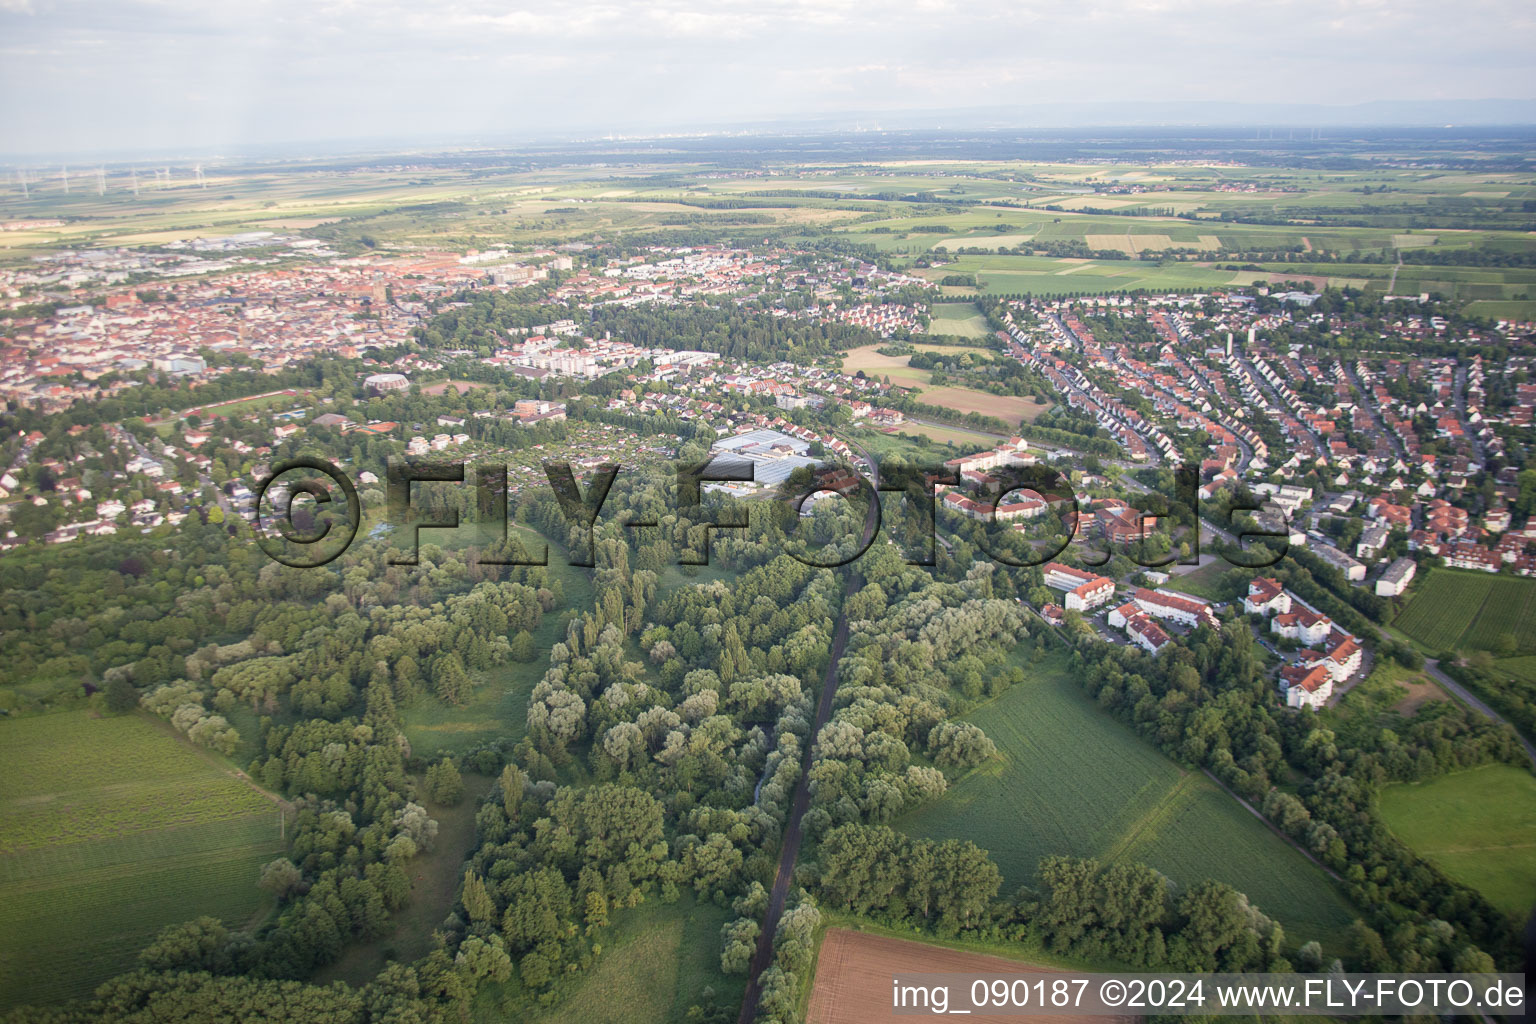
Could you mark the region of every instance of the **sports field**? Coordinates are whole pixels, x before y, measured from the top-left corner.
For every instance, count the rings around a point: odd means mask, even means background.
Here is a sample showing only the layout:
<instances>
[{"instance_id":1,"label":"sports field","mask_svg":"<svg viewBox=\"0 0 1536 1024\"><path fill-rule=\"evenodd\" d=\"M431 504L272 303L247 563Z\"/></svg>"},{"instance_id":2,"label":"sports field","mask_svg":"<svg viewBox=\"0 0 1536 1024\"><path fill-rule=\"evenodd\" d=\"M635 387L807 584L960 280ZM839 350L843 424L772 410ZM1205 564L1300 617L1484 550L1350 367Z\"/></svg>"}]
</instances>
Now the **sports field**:
<instances>
[{"instance_id":1,"label":"sports field","mask_svg":"<svg viewBox=\"0 0 1536 1024\"><path fill-rule=\"evenodd\" d=\"M1324 873L1201 774L1186 772L1085 698L1069 677L1059 655L1028 669L1028 679L968 716L994 740L1001 757L955 783L944 797L896 822L906 833L927 838L968 838L989 851L1004 873L1005 891L1032 882L1038 859L1053 854L1147 863L1183 886L1213 877L1247 893L1258 907L1283 923L1291 942L1318 940L1333 948L1354 913Z\"/></svg>"},{"instance_id":2,"label":"sports field","mask_svg":"<svg viewBox=\"0 0 1536 1024\"><path fill-rule=\"evenodd\" d=\"M1409 604L1393 623L1396 627L1429 650L1472 649L1528 653L1536 651L1536 580L1435 568L1417 588Z\"/></svg>"},{"instance_id":3,"label":"sports field","mask_svg":"<svg viewBox=\"0 0 1536 1024\"><path fill-rule=\"evenodd\" d=\"M1536 906L1536 778L1527 770L1508 765L1489 765L1419 783L1388 786L1382 790L1379 804L1381 816L1401 840L1453 878L1483 893L1491 902L1523 920Z\"/></svg>"},{"instance_id":4,"label":"sports field","mask_svg":"<svg viewBox=\"0 0 1536 1024\"><path fill-rule=\"evenodd\" d=\"M86 994L97 984L131 966L139 950L164 926L208 914L238 927L265 912L270 902L256 887L259 865L281 853L278 807L271 799L215 760L183 743L159 724L137 715L98 717L84 710L0 722L0 744L8 769L0 775L0 1009L24 1002L60 1000Z\"/></svg>"}]
</instances>

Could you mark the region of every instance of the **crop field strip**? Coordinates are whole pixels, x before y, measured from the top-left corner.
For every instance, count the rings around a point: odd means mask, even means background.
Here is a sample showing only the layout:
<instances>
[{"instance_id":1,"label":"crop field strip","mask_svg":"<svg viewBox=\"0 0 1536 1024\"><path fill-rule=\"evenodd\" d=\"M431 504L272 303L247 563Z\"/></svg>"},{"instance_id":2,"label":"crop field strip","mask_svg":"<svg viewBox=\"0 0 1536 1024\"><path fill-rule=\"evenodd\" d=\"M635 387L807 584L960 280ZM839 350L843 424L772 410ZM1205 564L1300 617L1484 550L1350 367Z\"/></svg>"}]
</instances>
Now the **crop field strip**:
<instances>
[{"instance_id":1,"label":"crop field strip","mask_svg":"<svg viewBox=\"0 0 1536 1024\"><path fill-rule=\"evenodd\" d=\"M1536 580L1434 569L1393 624L1432 652L1460 648L1494 650L1505 636L1513 636L1520 652L1536 651Z\"/></svg>"},{"instance_id":2,"label":"crop field strip","mask_svg":"<svg viewBox=\"0 0 1536 1024\"><path fill-rule=\"evenodd\" d=\"M1005 889L1032 882L1037 860L1051 854L1145 862L1184 886L1212 877L1245 892L1260 909L1282 921L1294 942L1316 939L1334 947L1354 913L1326 876L1205 777L1184 771L1080 694L1055 658L1029 670L1029 678L967 717L985 730L999 748L1000 758L955 783L943 798L896 821L896 827L917 837L969 839L988 850L1003 872Z\"/></svg>"},{"instance_id":3,"label":"crop field strip","mask_svg":"<svg viewBox=\"0 0 1536 1024\"><path fill-rule=\"evenodd\" d=\"M216 916L235 926L242 925L270 901L254 885L261 864L282 853L275 834L265 849L217 850L182 858L140 863L56 876L51 886L41 879L0 889L0 1009L18 1002L47 1001L84 995L102 981L133 966L137 952L165 926L204 915Z\"/></svg>"},{"instance_id":4,"label":"crop field strip","mask_svg":"<svg viewBox=\"0 0 1536 1024\"><path fill-rule=\"evenodd\" d=\"M160 726L134 714L99 718L84 710L0 722L0 741L15 769L0 776L0 1010L19 1002L48 1001L83 995L106 978L132 967L137 952L163 927L206 914L240 927L271 904L255 884L260 865L283 852L278 805L208 756L192 749Z\"/></svg>"}]
</instances>

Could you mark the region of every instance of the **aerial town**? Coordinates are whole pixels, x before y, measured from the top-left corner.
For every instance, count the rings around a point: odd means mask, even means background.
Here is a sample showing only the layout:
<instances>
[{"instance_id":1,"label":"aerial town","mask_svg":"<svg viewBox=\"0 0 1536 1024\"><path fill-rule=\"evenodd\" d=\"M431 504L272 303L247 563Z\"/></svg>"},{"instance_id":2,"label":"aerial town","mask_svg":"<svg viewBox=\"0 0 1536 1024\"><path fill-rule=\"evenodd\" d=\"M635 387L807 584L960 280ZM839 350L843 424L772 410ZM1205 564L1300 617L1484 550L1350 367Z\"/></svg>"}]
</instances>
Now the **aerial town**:
<instances>
[{"instance_id":1,"label":"aerial town","mask_svg":"<svg viewBox=\"0 0 1536 1024\"><path fill-rule=\"evenodd\" d=\"M1536 804L1536 357L1526 156L1368 155L1369 178L1299 159L1278 168L1200 154L1158 165L1099 156L1087 141L1071 163L735 160L688 170L585 152L553 168L476 156L251 172L151 189L99 175L94 196L23 175L0 264L0 512L0 744L29 766L0 797L0 1010L49 1024L151 1020L167 1004L294 1006L348 1024L395 1020L606 1020L608 992L653 992L642 1024L863 1024L889 968L978 970L1000 954L1067 967L1247 973L1488 972L1518 963L1536 826L1494 814ZM1458 225L1414 234L1369 203L1382 195ZM148 202L169 227L140 231Z\"/></svg>"}]
</instances>

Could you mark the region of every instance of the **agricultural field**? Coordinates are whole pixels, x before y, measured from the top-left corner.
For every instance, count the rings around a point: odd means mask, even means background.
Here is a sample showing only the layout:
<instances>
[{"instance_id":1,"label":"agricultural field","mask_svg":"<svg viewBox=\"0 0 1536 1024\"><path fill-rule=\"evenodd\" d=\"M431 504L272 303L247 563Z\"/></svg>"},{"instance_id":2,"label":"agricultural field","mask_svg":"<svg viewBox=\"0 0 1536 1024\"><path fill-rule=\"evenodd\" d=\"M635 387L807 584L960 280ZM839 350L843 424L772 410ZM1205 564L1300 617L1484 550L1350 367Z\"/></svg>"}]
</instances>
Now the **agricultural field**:
<instances>
[{"instance_id":1,"label":"agricultural field","mask_svg":"<svg viewBox=\"0 0 1536 1024\"><path fill-rule=\"evenodd\" d=\"M1027 669L1028 679L968 716L996 742L1000 757L953 784L945 797L898 820L896 826L915 837L969 839L988 850L1003 872L1005 890L1031 882L1038 859L1051 854L1145 862L1183 886L1214 877L1248 894L1257 906L1284 924L1289 938L1298 943L1316 939L1333 948L1354 914L1325 874L1201 774L1186 772L1087 700L1074 686L1059 655Z\"/></svg>"},{"instance_id":2,"label":"agricultural field","mask_svg":"<svg viewBox=\"0 0 1536 1024\"><path fill-rule=\"evenodd\" d=\"M1536 652L1536 580L1435 568L1415 589L1412 599L1392 624L1431 652L1453 649L1488 650L1508 655Z\"/></svg>"},{"instance_id":3,"label":"agricultural field","mask_svg":"<svg viewBox=\"0 0 1536 1024\"><path fill-rule=\"evenodd\" d=\"M571 991L551 1010L532 1009L522 1001L517 980L484 990L475 1005L473 1019L478 1024L515 1020L529 1024L607 1024L614 1021L683 1021L690 1006L707 1002L706 991L713 990L713 1005L735 1009L741 1002L743 986L741 978L720 973L720 927L732 916L726 909L695 901L690 893L672 906L654 902L615 914L613 927L604 937L604 950L591 970L567 983Z\"/></svg>"},{"instance_id":4,"label":"agricultural field","mask_svg":"<svg viewBox=\"0 0 1536 1024\"><path fill-rule=\"evenodd\" d=\"M959 975L1006 976L1025 977L1053 973L1053 969L1018 960L871 933L831 927L825 933L818 953L806 1024L876 1024L907 1019L892 1012L891 979L894 974L946 973ZM1059 1022L1096 1021L1125 1024L1135 1017L1075 1017L1069 1014L1047 1018ZM969 1013L966 1020L1018 1022L1028 1017ZM947 1012L953 1013L967 1005L953 1001L956 993L952 990Z\"/></svg>"},{"instance_id":5,"label":"agricultural field","mask_svg":"<svg viewBox=\"0 0 1536 1024\"><path fill-rule=\"evenodd\" d=\"M963 386L926 386L916 397L922 403L965 413L975 413L999 418L1012 425L1033 421L1050 408L1050 404L1042 404L1032 396L997 395Z\"/></svg>"},{"instance_id":6,"label":"agricultural field","mask_svg":"<svg viewBox=\"0 0 1536 1024\"><path fill-rule=\"evenodd\" d=\"M1489 765L1419 783L1390 785L1381 791L1379 807L1383 819L1400 839L1451 877L1483 893L1493 903L1523 921L1536 905L1536 779L1528 770L1509 765Z\"/></svg>"},{"instance_id":7,"label":"agricultural field","mask_svg":"<svg viewBox=\"0 0 1536 1024\"><path fill-rule=\"evenodd\" d=\"M206 187L198 187L188 166L135 190L127 168L107 172L104 195L89 187L65 196L54 181L6 198L13 217L61 217L61 224L2 233L0 260L22 260L67 246L150 246L252 230L303 233L345 250L547 244L589 237L643 237L684 227L730 232L743 229L793 245L834 237L899 257L943 253L950 262L920 271L935 280L950 274L976 274L982 294L1081 294L1132 289L1204 288L1302 278L1384 291L1395 252L1424 248L1445 252L1486 248L1525 253L1533 248L1525 203L1536 197L1536 188L1512 174L1378 168L1341 172L1262 167L1059 164L968 160L871 163L861 169L783 166L766 196L762 181L720 179L715 165L705 160L665 166L662 184L653 165L551 166L536 173L511 167L352 168L343 175L317 175L275 166L205 167ZM1397 293L1438 292L1471 302L1475 314L1525 318L1536 316L1536 272L1528 268L1408 264L1398 273ZM1080 268L1015 250L1066 243L1143 258L1094 260ZM1314 265L1262 262L1256 270L1233 270L1243 252L1329 253ZM963 316L934 327L966 335L983 327ZM1137 195L1095 193L1108 184L1148 188ZM1241 223L1222 216L1294 219L1290 224ZM918 193L940 194L956 207L910 201ZM1166 250L1184 250L1185 259L1159 258ZM280 260L297 261L294 250L277 249Z\"/></svg>"},{"instance_id":8,"label":"agricultural field","mask_svg":"<svg viewBox=\"0 0 1536 1024\"><path fill-rule=\"evenodd\" d=\"M283 851L278 804L223 764L182 742L167 728L136 715L104 717L82 710L0 722L0 748L6 749L8 769L0 778L0 1009L24 1002L53 1001L82 995L107 978L130 967L138 951L164 926L208 914L238 927L267 913L271 901L255 887L260 865Z\"/></svg>"}]
</instances>

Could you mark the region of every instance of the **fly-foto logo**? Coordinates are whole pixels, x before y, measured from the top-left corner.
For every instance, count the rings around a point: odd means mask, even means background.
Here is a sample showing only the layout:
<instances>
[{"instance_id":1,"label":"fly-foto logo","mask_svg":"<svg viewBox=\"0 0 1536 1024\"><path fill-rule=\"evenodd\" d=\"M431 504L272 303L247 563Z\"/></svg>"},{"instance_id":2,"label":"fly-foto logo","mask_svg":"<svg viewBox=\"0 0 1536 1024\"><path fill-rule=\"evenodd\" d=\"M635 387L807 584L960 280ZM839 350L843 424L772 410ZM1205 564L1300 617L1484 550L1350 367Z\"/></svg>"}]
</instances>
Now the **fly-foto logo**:
<instances>
[{"instance_id":1,"label":"fly-foto logo","mask_svg":"<svg viewBox=\"0 0 1536 1024\"><path fill-rule=\"evenodd\" d=\"M1000 563L1016 567L1038 566L1054 559L1082 536L1080 502L1065 472L1045 465L999 467L963 483L952 466L871 466L868 476L848 466L827 464L779 489L782 499L798 514L813 498L836 495L864 506L866 513L852 529L852 543L823 543L819 552L803 544L786 546L786 553L806 564L832 569L858 559L879 536L882 494L900 495L921 526L925 551L908 563L933 566L940 504L951 504L988 526L973 539L983 552ZM353 542L362 520L357 488L337 465L310 455L279 463L257 489L255 531L259 545L273 559L292 568L315 568L334 562ZM504 464L468 464L450 461L422 462L393 458L386 463L386 500L389 522L410 534L407 550L391 557L390 565L417 565L421 529L458 529L460 510L456 505L418 505L411 500L413 483L473 484L477 527L502 549L509 537L509 467ZM751 461L718 458L675 467L676 511L704 534L696 552L685 552L678 564L708 565L710 531L747 529L750 524L750 503L721 507L704 503L705 484L752 484L755 470ZM595 526L622 467L609 462L592 469L583 487L569 461L545 461L541 467L575 541L570 547L569 565L595 566ZM1150 495L1148 503L1166 506L1154 514L1128 510L1136 523L1126 555L1143 568L1199 564L1199 526L1191 530L1184 551L1148 557L1137 543L1149 536L1145 527L1174 507L1186 508L1194 525L1200 523L1198 470L1186 464L1175 470L1175 495ZM1242 558L1226 553L1229 563L1254 570L1272 565L1287 553L1290 530L1282 515L1281 530L1232 527ZM1024 508L1055 514L1066 527L1053 537L1038 538L1026 546L1007 542L1006 522ZM547 544L541 554L478 555L480 565L548 565ZM621 524L627 529L657 528L656 521L628 519ZM1227 513L1260 511L1257 504L1228 505ZM345 502L345 516L316 516ZM300 513L299 497L312 498L316 507ZM1111 556L1107 550L1085 560L1103 565ZM1242 549L1249 539L1271 542L1256 549Z\"/></svg>"}]
</instances>

